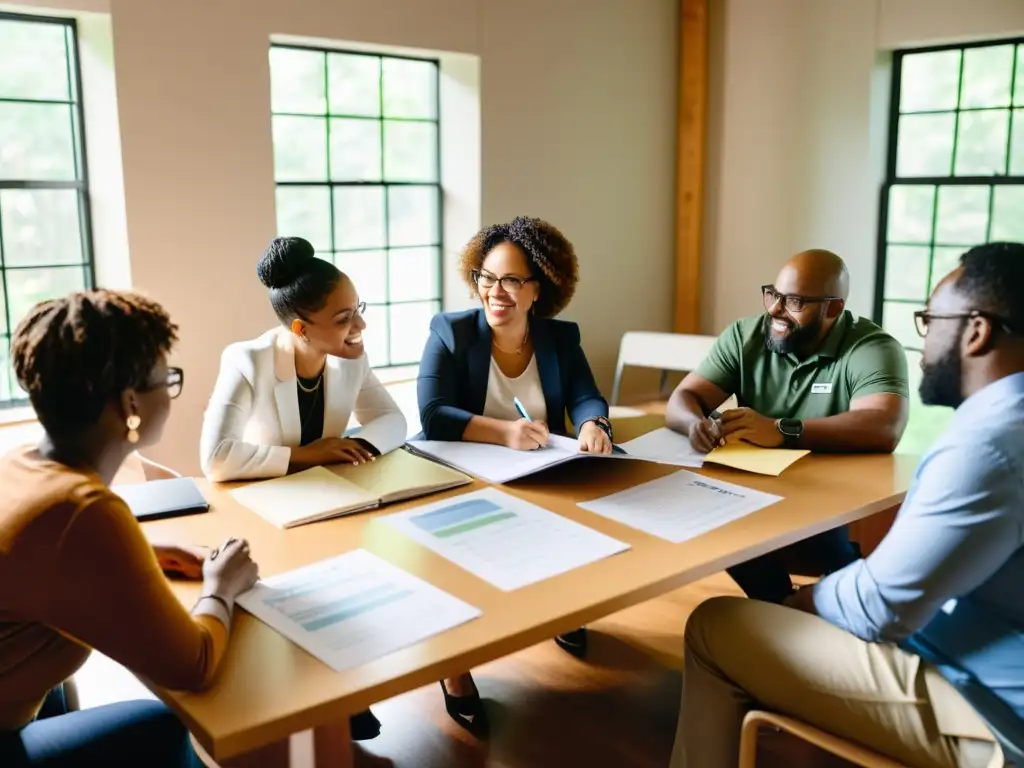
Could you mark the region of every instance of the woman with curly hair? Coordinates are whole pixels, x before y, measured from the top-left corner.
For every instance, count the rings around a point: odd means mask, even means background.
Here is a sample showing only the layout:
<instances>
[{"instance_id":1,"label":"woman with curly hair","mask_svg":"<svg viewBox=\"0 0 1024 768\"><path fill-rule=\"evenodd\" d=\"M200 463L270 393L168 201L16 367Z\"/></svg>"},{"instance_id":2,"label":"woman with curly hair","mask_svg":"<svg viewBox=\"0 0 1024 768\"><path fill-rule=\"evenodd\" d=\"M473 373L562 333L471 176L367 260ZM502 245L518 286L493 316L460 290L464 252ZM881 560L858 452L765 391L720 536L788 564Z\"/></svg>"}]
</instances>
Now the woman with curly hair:
<instances>
[{"instance_id":1,"label":"woman with curly hair","mask_svg":"<svg viewBox=\"0 0 1024 768\"><path fill-rule=\"evenodd\" d=\"M435 316L420 365L418 400L425 439L499 444L518 450L535 450L547 444L549 430L564 436L566 414L574 426L583 452L611 453L612 445L607 403L598 390L580 343L580 333L577 324L553 319L570 303L578 280L578 261L572 244L553 226L539 219L518 217L510 223L486 227L469 242L461 256L462 275L481 303L480 309ZM520 414L516 399L527 414Z\"/></svg>"},{"instance_id":2,"label":"woman with curly hair","mask_svg":"<svg viewBox=\"0 0 1024 768\"><path fill-rule=\"evenodd\" d=\"M198 548L151 546L126 504L108 486L129 453L159 441L173 398L180 394L184 372L166 364L178 330L160 305L131 293L91 290L37 305L21 322L13 335L11 353L19 384L27 392L45 433L39 445L16 449L0 459L0 745L0 764L8 768L93 765L200 766L184 725L159 701L132 701L70 713L62 685L96 649L155 684L173 689L199 690L210 684L227 646L235 597L255 584L258 574L245 540L231 539L210 554ZM161 569L203 580L202 596L189 614L170 590Z\"/></svg>"},{"instance_id":3,"label":"woman with curly hair","mask_svg":"<svg viewBox=\"0 0 1024 768\"><path fill-rule=\"evenodd\" d=\"M519 450L535 450L547 444L550 431L564 436L567 416L575 428L581 451L608 454L613 450L607 403L598 389L584 353L577 324L553 318L568 305L578 282L578 261L572 244L553 225L536 218L518 217L511 222L484 228L468 243L461 256L462 275L482 305L477 309L434 316L420 366L417 395L424 436L427 440L464 441L496 444ZM472 715L478 708L479 697L468 674L455 691L445 690L450 714L460 708ZM567 651L582 658L586 651L586 631L580 629L555 639Z\"/></svg>"}]
</instances>

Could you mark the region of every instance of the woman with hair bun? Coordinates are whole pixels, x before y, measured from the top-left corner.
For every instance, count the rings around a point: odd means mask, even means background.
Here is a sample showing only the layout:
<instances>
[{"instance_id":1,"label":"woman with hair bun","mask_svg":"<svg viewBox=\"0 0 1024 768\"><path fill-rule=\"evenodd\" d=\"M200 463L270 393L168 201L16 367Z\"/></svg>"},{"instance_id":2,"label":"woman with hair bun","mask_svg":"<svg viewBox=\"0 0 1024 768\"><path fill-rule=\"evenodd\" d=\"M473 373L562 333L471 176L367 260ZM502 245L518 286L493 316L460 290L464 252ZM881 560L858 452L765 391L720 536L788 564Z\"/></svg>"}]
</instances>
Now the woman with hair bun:
<instances>
[{"instance_id":1,"label":"woman with hair bun","mask_svg":"<svg viewBox=\"0 0 1024 768\"><path fill-rule=\"evenodd\" d=\"M251 480L277 477L316 466L344 463L360 464L399 448L406 441L407 425L401 410L371 370L362 341L365 308L352 281L333 264L317 257L311 244L302 238L274 238L257 265L257 273L282 324L257 338L229 345L222 355L219 374L204 417L201 439L201 462L204 473L213 481ZM380 723L369 709L350 718L352 735L355 740L373 739L380 733ZM344 436L353 413L361 426L355 437Z\"/></svg>"},{"instance_id":2,"label":"woman with hair bun","mask_svg":"<svg viewBox=\"0 0 1024 768\"><path fill-rule=\"evenodd\" d=\"M315 466L346 462L363 463L403 445L408 427L400 409L372 371L363 349L364 307L351 280L331 263L317 257L311 244L302 238L275 238L259 261L257 272L282 325L252 340L231 344L222 355L219 375L205 414L201 442L201 457L204 474L216 482L277 477ZM362 427L354 438L344 436L353 413Z\"/></svg>"}]
</instances>

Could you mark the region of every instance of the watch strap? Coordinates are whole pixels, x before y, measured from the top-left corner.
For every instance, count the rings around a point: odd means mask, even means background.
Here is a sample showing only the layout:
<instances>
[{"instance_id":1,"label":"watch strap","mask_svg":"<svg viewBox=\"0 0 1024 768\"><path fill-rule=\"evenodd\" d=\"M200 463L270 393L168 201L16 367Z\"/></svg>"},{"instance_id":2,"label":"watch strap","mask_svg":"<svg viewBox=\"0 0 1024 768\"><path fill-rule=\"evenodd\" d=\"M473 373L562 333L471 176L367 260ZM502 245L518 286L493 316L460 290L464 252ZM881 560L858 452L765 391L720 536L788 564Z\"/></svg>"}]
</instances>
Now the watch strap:
<instances>
[{"instance_id":1,"label":"watch strap","mask_svg":"<svg viewBox=\"0 0 1024 768\"><path fill-rule=\"evenodd\" d=\"M609 440L613 440L613 433L611 423L606 417L599 416L588 420L594 423L608 436Z\"/></svg>"}]
</instances>

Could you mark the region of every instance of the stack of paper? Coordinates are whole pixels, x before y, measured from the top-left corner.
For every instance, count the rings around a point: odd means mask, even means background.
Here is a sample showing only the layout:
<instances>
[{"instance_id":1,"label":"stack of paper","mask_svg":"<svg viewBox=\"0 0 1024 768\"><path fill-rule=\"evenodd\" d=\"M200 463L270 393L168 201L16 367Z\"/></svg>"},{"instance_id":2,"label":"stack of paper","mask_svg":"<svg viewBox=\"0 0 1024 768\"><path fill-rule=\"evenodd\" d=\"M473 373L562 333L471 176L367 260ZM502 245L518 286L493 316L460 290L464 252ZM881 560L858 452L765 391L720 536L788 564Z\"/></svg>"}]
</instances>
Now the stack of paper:
<instances>
[{"instance_id":1,"label":"stack of paper","mask_svg":"<svg viewBox=\"0 0 1024 768\"><path fill-rule=\"evenodd\" d=\"M364 550L358 550L260 581L253 589L237 598L238 604L305 650L337 671L363 664L464 623L481 615L480 611Z\"/></svg>"},{"instance_id":2,"label":"stack of paper","mask_svg":"<svg viewBox=\"0 0 1024 768\"><path fill-rule=\"evenodd\" d=\"M688 471L681 471L593 501L580 503L579 507L677 544L694 538L758 510L780 501L780 497L702 476Z\"/></svg>"},{"instance_id":3,"label":"stack of paper","mask_svg":"<svg viewBox=\"0 0 1024 768\"><path fill-rule=\"evenodd\" d=\"M799 459L809 454L808 450L774 449L764 448L741 442L718 447L708 454L702 454L693 448L688 438L666 428L661 428L624 443L620 446L630 457L659 463L685 467L700 467L706 462L760 474L777 476Z\"/></svg>"},{"instance_id":4,"label":"stack of paper","mask_svg":"<svg viewBox=\"0 0 1024 768\"><path fill-rule=\"evenodd\" d=\"M471 482L470 478L449 468L399 450L358 466L338 465L331 468L317 467L279 478L250 484L231 491L231 495L238 501L282 529L373 509L378 506L457 487Z\"/></svg>"},{"instance_id":5,"label":"stack of paper","mask_svg":"<svg viewBox=\"0 0 1024 768\"><path fill-rule=\"evenodd\" d=\"M703 465L706 455L693 448L688 438L666 428L660 428L621 444L620 448L632 457L668 465L699 468Z\"/></svg>"},{"instance_id":6,"label":"stack of paper","mask_svg":"<svg viewBox=\"0 0 1024 768\"><path fill-rule=\"evenodd\" d=\"M747 443L739 442L717 448L705 457L707 462L764 475L778 476L797 461L810 453L808 450L764 448Z\"/></svg>"},{"instance_id":7,"label":"stack of paper","mask_svg":"<svg viewBox=\"0 0 1024 768\"><path fill-rule=\"evenodd\" d=\"M502 590L509 591L568 571L629 549L628 545L532 504L494 489L487 489L380 518L385 523Z\"/></svg>"}]
</instances>

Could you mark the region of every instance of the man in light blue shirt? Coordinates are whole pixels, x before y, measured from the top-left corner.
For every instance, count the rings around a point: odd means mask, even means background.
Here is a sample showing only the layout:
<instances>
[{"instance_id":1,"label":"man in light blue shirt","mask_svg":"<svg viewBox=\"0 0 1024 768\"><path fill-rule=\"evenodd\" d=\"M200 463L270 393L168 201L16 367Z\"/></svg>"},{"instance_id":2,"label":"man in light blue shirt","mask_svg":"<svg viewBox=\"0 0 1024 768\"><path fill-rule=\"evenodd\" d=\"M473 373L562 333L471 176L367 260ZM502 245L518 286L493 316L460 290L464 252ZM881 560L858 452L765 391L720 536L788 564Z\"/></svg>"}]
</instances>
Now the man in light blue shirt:
<instances>
[{"instance_id":1,"label":"man in light blue shirt","mask_svg":"<svg viewBox=\"0 0 1024 768\"><path fill-rule=\"evenodd\" d=\"M1001 764L1001 755L986 724L972 705L986 704L1011 721L1024 727L1024 244L996 243L975 247L963 255L960 266L937 286L926 310L915 314L919 332L925 337L920 394L925 403L957 408L949 429L924 456L892 530L872 554L796 593L784 607L734 598L716 598L697 608L687 625L684 688L672 768L732 768L737 762L740 723L747 709L764 708L792 716L912 766L984 766Z\"/></svg>"}]
</instances>

